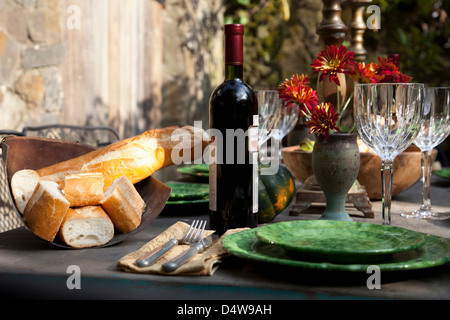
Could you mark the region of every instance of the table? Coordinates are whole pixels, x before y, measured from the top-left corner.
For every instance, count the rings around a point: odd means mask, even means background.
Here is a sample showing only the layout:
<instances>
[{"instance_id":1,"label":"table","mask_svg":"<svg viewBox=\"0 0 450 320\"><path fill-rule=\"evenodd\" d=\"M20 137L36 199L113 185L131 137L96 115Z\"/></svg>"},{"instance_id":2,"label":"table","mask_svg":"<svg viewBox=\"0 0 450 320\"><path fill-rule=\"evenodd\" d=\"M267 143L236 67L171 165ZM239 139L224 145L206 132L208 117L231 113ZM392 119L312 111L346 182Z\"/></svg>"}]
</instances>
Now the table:
<instances>
[{"instance_id":1,"label":"table","mask_svg":"<svg viewBox=\"0 0 450 320\"><path fill-rule=\"evenodd\" d=\"M224 258L222 263L214 275L205 277L169 276L127 273L116 270L116 262L125 255L138 249L145 243L177 221L189 222L196 218L206 218L206 212L201 208L191 209L184 206L171 211L166 210L145 230L112 247L77 250L60 249L40 240L24 228L20 228L0 234L0 295L8 297L57 299L166 299L201 300L216 299L223 300L234 299L263 300L316 299L450 299L450 264L430 269L381 274L381 289L368 289L367 280L370 274L307 270L254 262L231 256ZM416 208L421 200L421 186L419 182L410 189L393 198L393 225L399 225L418 231L428 232L450 239L450 220L438 221L421 221L400 218L398 214L404 208ZM432 186L432 202L436 208L441 208L450 211L450 181L437 177L433 177ZM71 266L77 266L81 274L80 289L68 289L67 280L72 275ZM353 220L381 223L381 201L374 201L375 220L356 217ZM288 213L288 208L273 221L275 222L293 219ZM316 219L319 215L296 217L304 219L311 218Z\"/></svg>"}]
</instances>

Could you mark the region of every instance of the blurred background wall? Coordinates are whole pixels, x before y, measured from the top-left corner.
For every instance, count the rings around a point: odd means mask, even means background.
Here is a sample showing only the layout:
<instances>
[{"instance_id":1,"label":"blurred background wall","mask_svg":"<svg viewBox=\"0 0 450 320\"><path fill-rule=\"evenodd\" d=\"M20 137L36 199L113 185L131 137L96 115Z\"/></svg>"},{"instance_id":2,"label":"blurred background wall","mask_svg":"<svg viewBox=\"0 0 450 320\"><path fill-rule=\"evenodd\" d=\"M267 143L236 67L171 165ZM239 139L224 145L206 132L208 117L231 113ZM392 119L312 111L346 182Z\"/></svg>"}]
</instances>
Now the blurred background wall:
<instances>
[{"instance_id":1,"label":"blurred background wall","mask_svg":"<svg viewBox=\"0 0 450 320\"><path fill-rule=\"evenodd\" d=\"M224 23L242 23L246 26L245 47L245 78L255 89L274 88L283 80L293 74L310 72L309 64L321 48L316 30L322 18L323 1L318 0L85 0L0 0L0 128L21 130L24 126L57 123L88 125L111 125L124 137L132 136L149 129L171 125L193 124L194 120L202 120L205 128L208 124L208 102L210 93L223 79L222 27ZM450 1L434 0L374 0L369 4L379 6L381 15L381 30L365 30L364 41L368 61L376 61L376 57L396 53L400 55L400 69L413 77L415 81L437 86L450 85ZM343 9L342 18L347 25L351 22L350 0L341 3ZM364 20L371 14L365 12Z\"/></svg>"}]
</instances>

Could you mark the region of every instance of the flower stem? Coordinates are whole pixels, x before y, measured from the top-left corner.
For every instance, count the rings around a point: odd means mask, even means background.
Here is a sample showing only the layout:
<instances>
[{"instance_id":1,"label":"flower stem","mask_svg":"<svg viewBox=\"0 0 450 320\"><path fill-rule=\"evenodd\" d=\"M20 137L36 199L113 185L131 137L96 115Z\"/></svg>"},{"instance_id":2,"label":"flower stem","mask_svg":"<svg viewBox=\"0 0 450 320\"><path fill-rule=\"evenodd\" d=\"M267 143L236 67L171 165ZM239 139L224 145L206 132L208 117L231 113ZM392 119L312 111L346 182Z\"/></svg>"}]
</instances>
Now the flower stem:
<instances>
[{"instance_id":1,"label":"flower stem","mask_svg":"<svg viewBox=\"0 0 450 320\"><path fill-rule=\"evenodd\" d=\"M340 100L339 89L339 85L336 85L336 93L337 97L336 95L337 101L336 99L337 103L337 106L336 107L339 114L340 112Z\"/></svg>"},{"instance_id":2,"label":"flower stem","mask_svg":"<svg viewBox=\"0 0 450 320\"><path fill-rule=\"evenodd\" d=\"M311 112L305 105L304 103L303 106L304 104L304 109L301 109L300 111L303 115L305 118L309 118L311 116ZM305 111L306 109L306 113Z\"/></svg>"},{"instance_id":3,"label":"flower stem","mask_svg":"<svg viewBox=\"0 0 450 320\"><path fill-rule=\"evenodd\" d=\"M340 122L342 114L341 115L340 108L340 98L339 89L339 85L336 85L336 104L337 104L336 108L339 115L339 117L336 124L339 129L340 127Z\"/></svg>"},{"instance_id":4,"label":"flower stem","mask_svg":"<svg viewBox=\"0 0 450 320\"><path fill-rule=\"evenodd\" d=\"M354 94L354 92L352 92L344 105L343 110L342 108L342 113L345 111L349 104Z\"/></svg>"}]
</instances>

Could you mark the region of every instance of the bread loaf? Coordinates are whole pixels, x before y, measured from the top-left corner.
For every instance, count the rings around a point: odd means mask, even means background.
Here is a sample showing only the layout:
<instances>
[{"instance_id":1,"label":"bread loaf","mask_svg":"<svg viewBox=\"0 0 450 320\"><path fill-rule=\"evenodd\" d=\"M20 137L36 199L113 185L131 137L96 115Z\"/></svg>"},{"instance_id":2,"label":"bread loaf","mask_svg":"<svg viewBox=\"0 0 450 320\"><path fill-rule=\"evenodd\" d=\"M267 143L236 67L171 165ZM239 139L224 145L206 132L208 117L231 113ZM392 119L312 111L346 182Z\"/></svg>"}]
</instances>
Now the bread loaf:
<instances>
[{"instance_id":1,"label":"bread loaf","mask_svg":"<svg viewBox=\"0 0 450 320\"><path fill-rule=\"evenodd\" d=\"M40 179L39 175L36 171L32 170L24 169L16 172L11 179L11 188L14 200L17 208L20 213L23 214L26 206L36 187Z\"/></svg>"},{"instance_id":2,"label":"bread loaf","mask_svg":"<svg viewBox=\"0 0 450 320\"><path fill-rule=\"evenodd\" d=\"M141 222L141 216L145 209L145 203L133 185L125 175L120 178L116 179L104 194L104 198L101 204L105 211L111 219L116 229L124 233L129 232L137 228Z\"/></svg>"},{"instance_id":3,"label":"bread loaf","mask_svg":"<svg viewBox=\"0 0 450 320\"><path fill-rule=\"evenodd\" d=\"M101 206L84 206L86 207L74 208L70 208L67 213L63 221L59 232L59 236L64 243L75 248L85 248L103 245L109 242L114 236L114 226L110 219L104 211Z\"/></svg>"},{"instance_id":4,"label":"bread loaf","mask_svg":"<svg viewBox=\"0 0 450 320\"><path fill-rule=\"evenodd\" d=\"M103 195L104 179L102 174L97 172L98 173L86 173L74 174L66 176L63 189L65 198L69 201L72 207L90 206L97 205L103 200Z\"/></svg>"},{"instance_id":5,"label":"bread loaf","mask_svg":"<svg viewBox=\"0 0 450 320\"><path fill-rule=\"evenodd\" d=\"M48 241L53 241L58 232L62 222L70 206L70 204L62 194L57 183L50 181L46 181L40 180L37 185L26 206L23 216L24 224L34 233L41 238Z\"/></svg>"},{"instance_id":6,"label":"bread loaf","mask_svg":"<svg viewBox=\"0 0 450 320\"><path fill-rule=\"evenodd\" d=\"M63 185L65 176L72 174L86 173L91 172L102 172L104 179L104 191L111 185L113 181L124 175L134 184L148 177L155 172L170 165L174 164L172 157L172 150L182 144L184 150L190 151L190 158L201 156L203 150L209 142L209 138L202 129L189 126L181 128L174 126L161 129L150 130L138 136L119 141L107 146L88 153L79 157L37 170L42 179L53 181Z\"/></svg>"}]
</instances>

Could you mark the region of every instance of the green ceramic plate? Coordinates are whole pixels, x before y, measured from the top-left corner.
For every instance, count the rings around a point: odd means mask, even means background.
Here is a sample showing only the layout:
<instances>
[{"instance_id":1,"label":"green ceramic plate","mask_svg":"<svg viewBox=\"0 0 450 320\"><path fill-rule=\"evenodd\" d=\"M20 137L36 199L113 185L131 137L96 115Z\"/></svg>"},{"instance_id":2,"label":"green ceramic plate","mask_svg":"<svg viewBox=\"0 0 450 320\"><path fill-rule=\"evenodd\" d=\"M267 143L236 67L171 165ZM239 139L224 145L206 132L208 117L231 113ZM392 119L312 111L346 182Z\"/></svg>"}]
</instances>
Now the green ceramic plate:
<instances>
[{"instance_id":1,"label":"green ceramic plate","mask_svg":"<svg viewBox=\"0 0 450 320\"><path fill-rule=\"evenodd\" d=\"M171 182L165 184L172 189L171 195L165 205L175 205L198 204L203 204L209 202L209 184L184 183L169 183Z\"/></svg>"},{"instance_id":2,"label":"green ceramic plate","mask_svg":"<svg viewBox=\"0 0 450 320\"><path fill-rule=\"evenodd\" d=\"M223 240L223 246L226 251L235 256L250 260L294 267L322 270L358 272L367 272L368 267L373 264L342 264L326 262L312 262L293 259L286 252L283 248L264 243L256 238L255 229L250 229L226 236ZM425 235L424 245L417 249L395 254L390 259L377 264L381 271L397 271L423 269L442 265L450 261L450 241L445 239L430 235Z\"/></svg>"},{"instance_id":3,"label":"green ceramic plate","mask_svg":"<svg viewBox=\"0 0 450 320\"><path fill-rule=\"evenodd\" d=\"M433 174L434 174L443 178L450 179L450 168L447 168L439 170L433 172Z\"/></svg>"},{"instance_id":4,"label":"green ceramic plate","mask_svg":"<svg viewBox=\"0 0 450 320\"><path fill-rule=\"evenodd\" d=\"M174 201L168 200L166 203L166 205L185 205L202 204L209 203L209 196L202 199L188 200L172 200Z\"/></svg>"},{"instance_id":5,"label":"green ceramic plate","mask_svg":"<svg viewBox=\"0 0 450 320\"><path fill-rule=\"evenodd\" d=\"M197 168L193 166L187 166L185 167L181 167L177 169L178 172L185 175L196 177L201 180L208 180L209 176L209 170L206 172Z\"/></svg>"},{"instance_id":6,"label":"green ceramic plate","mask_svg":"<svg viewBox=\"0 0 450 320\"><path fill-rule=\"evenodd\" d=\"M415 249L423 245L425 239L424 234L398 227L368 223L321 220L296 220L266 225L258 229L256 235L259 240L285 249L292 255L298 255L309 260L348 263L357 262L378 261L386 258L395 253Z\"/></svg>"},{"instance_id":7,"label":"green ceramic plate","mask_svg":"<svg viewBox=\"0 0 450 320\"><path fill-rule=\"evenodd\" d=\"M166 183L172 190L171 194L168 201L176 201L197 200L203 200L209 196L209 185L205 184L189 183Z\"/></svg>"},{"instance_id":8,"label":"green ceramic plate","mask_svg":"<svg viewBox=\"0 0 450 320\"><path fill-rule=\"evenodd\" d=\"M209 174L209 165L207 164L195 164L190 167L195 171L200 172L207 174Z\"/></svg>"}]
</instances>

